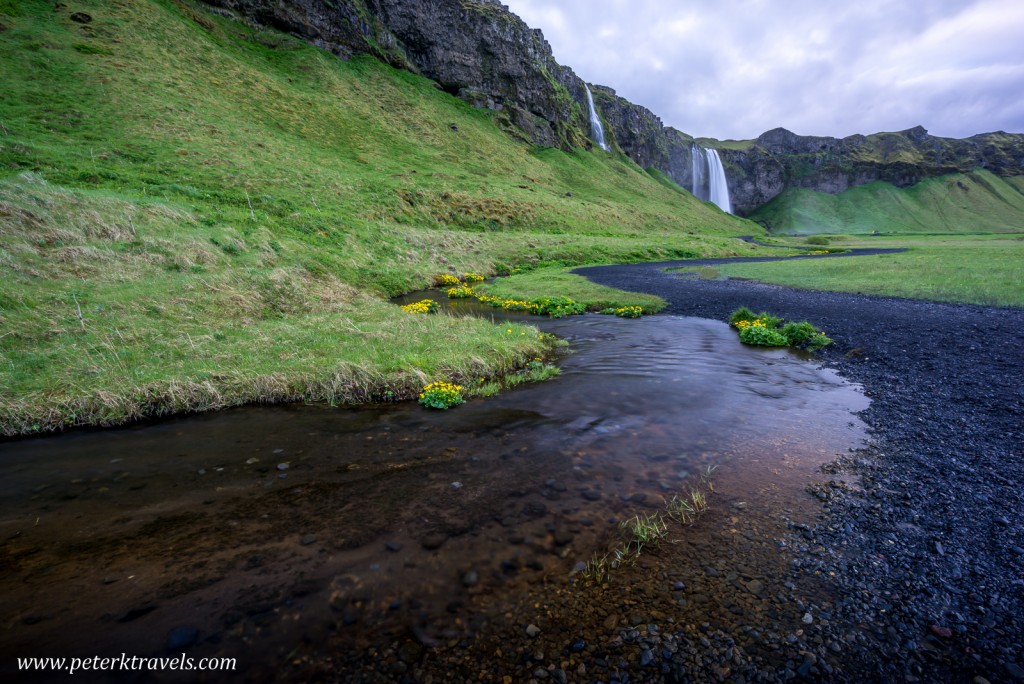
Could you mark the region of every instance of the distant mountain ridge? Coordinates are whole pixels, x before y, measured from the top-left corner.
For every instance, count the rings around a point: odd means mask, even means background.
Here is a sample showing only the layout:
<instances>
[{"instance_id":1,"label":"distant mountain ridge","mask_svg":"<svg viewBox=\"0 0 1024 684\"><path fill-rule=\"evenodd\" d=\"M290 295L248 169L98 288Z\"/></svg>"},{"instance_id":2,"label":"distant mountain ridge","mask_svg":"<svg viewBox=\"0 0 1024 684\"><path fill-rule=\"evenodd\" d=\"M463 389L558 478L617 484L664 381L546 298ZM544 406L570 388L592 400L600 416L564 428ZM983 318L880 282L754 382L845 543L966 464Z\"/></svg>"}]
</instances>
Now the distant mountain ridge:
<instances>
[{"instance_id":1,"label":"distant mountain ridge","mask_svg":"<svg viewBox=\"0 0 1024 684\"><path fill-rule=\"evenodd\" d=\"M532 29L497 0L206 0L209 4L242 20L281 29L345 58L355 53L370 53L393 65L426 76L447 91L477 106L499 111L498 122L511 134L538 145L568 148L590 146L585 83L571 68L558 64L540 30ZM833 194L880 179L902 188L929 178L982 168L1002 177L1024 175L1024 135L1000 132L981 134L962 140L932 136L921 126L899 132L849 136L845 138L802 136L778 127L748 142L697 139L696 143L721 150L736 213L747 215L790 188L803 188ZM645 168L657 169L687 189L692 184L691 153L694 137L665 125L656 114L615 94L609 87L592 86L593 96L611 145Z\"/></svg>"}]
</instances>

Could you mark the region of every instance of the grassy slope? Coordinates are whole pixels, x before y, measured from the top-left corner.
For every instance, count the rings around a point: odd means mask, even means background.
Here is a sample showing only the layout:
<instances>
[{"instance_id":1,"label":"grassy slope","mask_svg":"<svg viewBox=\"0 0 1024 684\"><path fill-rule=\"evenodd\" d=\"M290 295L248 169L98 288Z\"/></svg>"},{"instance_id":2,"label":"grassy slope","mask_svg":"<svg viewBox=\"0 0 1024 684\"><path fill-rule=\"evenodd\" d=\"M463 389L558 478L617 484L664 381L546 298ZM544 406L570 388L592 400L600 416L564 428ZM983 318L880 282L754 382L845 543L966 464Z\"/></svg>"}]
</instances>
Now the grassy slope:
<instances>
[{"instance_id":1,"label":"grassy slope","mask_svg":"<svg viewBox=\"0 0 1024 684\"><path fill-rule=\"evenodd\" d=\"M979 236L904 236L843 240L842 246L875 247L908 247L907 253L876 256L725 265L717 269L721 274L755 279L799 288L843 291L934 300L1008 306L1024 306L1024 234Z\"/></svg>"},{"instance_id":2,"label":"grassy slope","mask_svg":"<svg viewBox=\"0 0 1024 684\"><path fill-rule=\"evenodd\" d=\"M1015 233L1024 229L1024 178L1004 179L982 170L970 173L949 175L924 181L908 188L898 188L882 181L850 189L836 196L803 189L789 189L754 213L751 219L770 225L773 232L797 234L826 233L930 233L939 234L962 233Z\"/></svg>"},{"instance_id":3,"label":"grassy slope","mask_svg":"<svg viewBox=\"0 0 1024 684\"><path fill-rule=\"evenodd\" d=\"M378 297L427 285L435 272L472 270L488 273L513 265L562 264L756 252L728 236L751 233L751 225L694 200L618 156L531 148L500 133L489 114L438 91L431 82L362 57L346 62L278 33L251 29L175 0L68 1L66 5L22 0L1 4L0 64L6 93L0 100L0 293L0 431L8 434L82 423L115 423L138 416L252 401L307 397L347 401L410 395L428 378L458 378L507 371L542 351L536 332L517 327L514 336L481 321L406 315ZM68 19L72 12L88 12L93 20L83 25Z\"/></svg>"}]
</instances>

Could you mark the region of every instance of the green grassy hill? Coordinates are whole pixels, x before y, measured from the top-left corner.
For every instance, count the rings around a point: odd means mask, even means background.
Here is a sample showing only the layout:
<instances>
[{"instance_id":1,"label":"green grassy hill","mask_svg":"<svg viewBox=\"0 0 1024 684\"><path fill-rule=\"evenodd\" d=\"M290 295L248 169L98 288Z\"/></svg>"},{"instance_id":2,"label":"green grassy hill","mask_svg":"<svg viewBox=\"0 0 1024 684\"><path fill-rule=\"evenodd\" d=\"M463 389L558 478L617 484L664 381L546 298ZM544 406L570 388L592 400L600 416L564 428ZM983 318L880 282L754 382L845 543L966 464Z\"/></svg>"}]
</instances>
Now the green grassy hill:
<instances>
[{"instance_id":1,"label":"green grassy hill","mask_svg":"<svg viewBox=\"0 0 1024 684\"><path fill-rule=\"evenodd\" d=\"M953 174L926 180L907 188L898 188L885 182L876 182L850 189L836 196L804 189L789 189L751 215L751 219L770 227L773 232L789 234L837 233L911 233L944 234L967 233L1011 233L1024 231L1024 177L1001 178L983 170L962 174Z\"/></svg>"},{"instance_id":2,"label":"green grassy hill","mask_svg":"<svg viewBox=\"0 0 1024 684\"><path fill-rule=\"evenodd\" d=\"M429 285L437 272L494 272L510 267L746 253L754 250L729 236L752 233L752 225L698 201L620 155L535 148L506 135L502 114L472 108L424 79L365 57L346 62L278 32L254 29L178 0L66 1L0 0L0 249L0 433L12 434L86 423L112 424L141 416L246 402L310 398L344 401L413 396L426 380L506 373L544 350L535 330L516 326L513 334L481 321L408 315L380 297Z\"/></svg>"}]
</instances>

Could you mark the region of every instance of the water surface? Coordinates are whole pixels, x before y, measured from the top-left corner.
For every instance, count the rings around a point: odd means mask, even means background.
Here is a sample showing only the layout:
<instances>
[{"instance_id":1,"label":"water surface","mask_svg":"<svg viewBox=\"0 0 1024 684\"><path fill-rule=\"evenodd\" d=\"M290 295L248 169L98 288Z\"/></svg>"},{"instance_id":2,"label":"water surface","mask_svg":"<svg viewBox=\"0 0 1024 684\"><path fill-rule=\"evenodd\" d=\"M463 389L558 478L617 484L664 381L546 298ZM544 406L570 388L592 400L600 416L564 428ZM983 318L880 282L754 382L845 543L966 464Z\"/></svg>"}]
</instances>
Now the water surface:
<instances>
[{"instance_id":1,"label":"water surface","mask_svg":"<svg viewBox=\"0 0 1024 684\"><path fill-rule=\"evenodd\" d=\"M560 320L528 319L572 343L559 378L441 412L409 403L352 409L317 406L251 407L114 430L90 431L0 444L0 554L3 652L13 655L157 654L185 643L196 655L234 655L249 674L331 646L356 652L405 639L437 649L498 627L545 592L568 586L575 566L615 544L618 520L659 510L664 500L695 485L700 473L715 465L716 491L708 518L672 534L686 540L660 556L666 567L715 563L716 535L746 534L766 556L743 558L751 577L767 577L784 533L786 520L813 506L804 489L821 465L862 442L865 428L852 413L868 406L859 388L787 350L748 349L723 322L660 315L636 320L591 315Z\"/></svg>"}]
</instances>

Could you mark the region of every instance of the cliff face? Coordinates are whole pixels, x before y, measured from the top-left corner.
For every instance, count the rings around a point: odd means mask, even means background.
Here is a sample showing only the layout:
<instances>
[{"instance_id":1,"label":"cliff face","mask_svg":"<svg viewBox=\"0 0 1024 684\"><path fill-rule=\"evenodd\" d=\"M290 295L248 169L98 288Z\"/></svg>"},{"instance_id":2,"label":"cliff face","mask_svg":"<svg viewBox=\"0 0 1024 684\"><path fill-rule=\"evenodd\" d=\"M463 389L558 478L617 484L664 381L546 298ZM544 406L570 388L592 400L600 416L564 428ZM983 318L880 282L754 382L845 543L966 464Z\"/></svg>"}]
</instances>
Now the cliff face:
<instances>
[{"instance_id":1,"label":"cliff face","mask_svg":"<svg viewBox=\"0 0 1024 684\"><path fill-rule=\"evenodd\" d=\"M271 0L207 0L209 4L231 11L239 18L294 34L345 59L355 53L367 53L436 81L441 88L477 106L500 111L499 121L511 132L535 144L567 148L588 146L588 122L583 81L570 69L557 64L541 31L530 28L496 0Z\"/></svg>"},{"instance_id":2,"label":"cliff face","mask_svg":"<svg viewBox=\"0 0 1024 684\"><path fill-rule=\"evenodd\" d=\"M241 19L286 31L345 58L355 53L367 53L438 82L439 87L479 107L499 111L498 121L509 133L535 144L566 149L592 146L584 83L571 69L558 64L541 32L530 28L497 0L206 0L210 4ZM700 139L701 145L718 149L726 170L735 212L746 215L790 187L801 187L834 194L878 179L903 187L931 177L983 167L1001 176L1024 174L1024 136L994 132L962 140L933 137L919 126L908 131L842 138L800 136L779 127L751 141L721 143ZM610 145L632 158L640 167L659 169L685 188L692 187L692 137L667 126L650 110L621 98L611 88L595 86L591 89Z\"/></svg>"},{"instance_id":3,"label":"cliff face","mask_svg":"<svg viewBox=\"0 0 1024 684\"><path fill-rule=\"evenodd\" d=\"M928 178L983 168L1001 176L1024 175L1024 135L1001 133L987 133L960 140L933 136L919 126L902 132L851 136L841 139L826 137L800 136L781 128L768 131L754 140L720 151L725 163L734 205L738 213L747 214L790 187L806 188L831 194L838 194L852 187L879 180L888 182L898 187L908 187Z\"/></svg>"}]
</instances>

